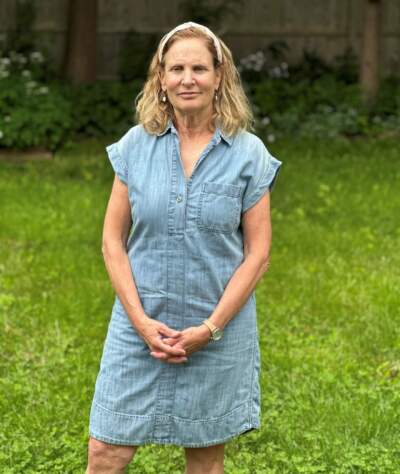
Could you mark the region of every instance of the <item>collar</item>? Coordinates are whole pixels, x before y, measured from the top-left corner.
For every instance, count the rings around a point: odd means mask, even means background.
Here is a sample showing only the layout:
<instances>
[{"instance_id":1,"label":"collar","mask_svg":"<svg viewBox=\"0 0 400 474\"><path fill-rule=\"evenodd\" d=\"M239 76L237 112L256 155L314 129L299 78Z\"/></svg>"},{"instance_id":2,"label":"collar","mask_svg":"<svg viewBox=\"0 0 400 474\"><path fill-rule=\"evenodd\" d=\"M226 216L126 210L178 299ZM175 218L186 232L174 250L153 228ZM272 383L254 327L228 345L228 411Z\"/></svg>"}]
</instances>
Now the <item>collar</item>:
<instances>
[{"instance_id":1,"label":"collar","mask_svg":"<svg viewBox=\"0 0 400 474\"><path fill-rule=\"evenodd\" d=\"M213 140L214 140L218 142L220 137L230 146L231 146L233 141L233 137L229 136L222 132L220 128L218 127L217 126L214 136ZM172 119L169 118L168 121L167 125L164 131L160 132L157 136L162 136L166 134L166 133L170 131L175 134L178 135L178 133L173 123Z\"/></svg>"}]
</instances>

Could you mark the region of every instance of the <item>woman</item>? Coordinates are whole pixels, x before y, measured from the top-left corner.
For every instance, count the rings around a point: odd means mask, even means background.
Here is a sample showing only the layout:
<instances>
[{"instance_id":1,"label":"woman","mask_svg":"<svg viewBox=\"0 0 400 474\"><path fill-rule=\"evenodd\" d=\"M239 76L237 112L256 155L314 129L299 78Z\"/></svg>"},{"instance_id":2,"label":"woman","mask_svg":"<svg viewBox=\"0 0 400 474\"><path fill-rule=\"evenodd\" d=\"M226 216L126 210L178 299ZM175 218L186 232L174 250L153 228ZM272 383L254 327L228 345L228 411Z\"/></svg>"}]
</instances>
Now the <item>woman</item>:
<instances>
[{"instance_id":1,"label":"woman","mask_svg":"<svg viewBox=\"0 0 400 474\"><path fill-rule=\"evenodd\" d=\"M255 286L268 267L271 233L269 193L282 163L269 153L260 139L250 132L252 115L230 52L226 45L204 26L189 22L178 26L162 39L150 65L147 81L136 105L138 122L117 142L107 147L108 156L116 174L105 217L102 248L106 267L116 294L91 408L88 473L122 473L139 446L147 443L174 444L185 448L186 474L219 474L224 472L224 443L238 435L260 427L259 351L256 314Z\"/></svg>"}]
</instances>

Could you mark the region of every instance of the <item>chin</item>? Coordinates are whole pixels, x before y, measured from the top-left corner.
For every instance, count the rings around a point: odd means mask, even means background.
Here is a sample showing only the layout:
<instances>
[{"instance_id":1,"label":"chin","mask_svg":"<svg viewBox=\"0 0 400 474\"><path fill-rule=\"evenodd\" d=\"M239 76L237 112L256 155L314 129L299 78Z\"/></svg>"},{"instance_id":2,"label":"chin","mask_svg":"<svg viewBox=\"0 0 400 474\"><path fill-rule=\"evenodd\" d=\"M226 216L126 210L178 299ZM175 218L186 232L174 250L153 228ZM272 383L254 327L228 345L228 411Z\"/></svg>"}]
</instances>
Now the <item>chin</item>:
<instances>
[{"instance_id":1,"label":"chin","mask_svg":"<svg viewBox=\"0 0 400 474\"><path fill-rule=\"evenodd\" d=\"M188 101L184 103L177 104L176 108L179 109L183 111L201 111L204 109L208 108L211 104L206 104L200 103L196 101Z\"/></svg>"},{"instance_id":2,"label":"chin","mask_svg":"<svg viewBox=\"0 0 400 474\"><path fill-rule=\"evenodd\" d=\"M197 103L191 103L179 104L181 109L201 109L205 107L201 104Z\"/></svg>"}]
</instances>

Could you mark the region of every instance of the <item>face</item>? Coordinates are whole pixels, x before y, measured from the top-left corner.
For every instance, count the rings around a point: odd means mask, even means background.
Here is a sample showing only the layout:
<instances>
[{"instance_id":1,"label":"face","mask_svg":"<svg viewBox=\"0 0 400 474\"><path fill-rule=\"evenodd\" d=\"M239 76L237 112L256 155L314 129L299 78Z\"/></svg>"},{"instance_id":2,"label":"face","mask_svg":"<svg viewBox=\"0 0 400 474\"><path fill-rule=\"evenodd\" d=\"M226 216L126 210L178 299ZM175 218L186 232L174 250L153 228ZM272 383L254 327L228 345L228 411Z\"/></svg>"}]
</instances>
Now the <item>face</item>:
<instances>
[{"instance_id":1,"label":"face","mask_svg":"<svg viewBox=\"0 0 400 474\"><path fill-rule=\"evenodd\" d=\"M165 68L161 76L161 83L163 91L165 92L169 101L175 110L183 114L188 113L195 113L209 109L211 114L215 92L219 87L221 76L219 69L214 69L212 55L207 48L204 41L198 38L180 39L174 43L164 56Z\"/></svg>"}]
</instances>

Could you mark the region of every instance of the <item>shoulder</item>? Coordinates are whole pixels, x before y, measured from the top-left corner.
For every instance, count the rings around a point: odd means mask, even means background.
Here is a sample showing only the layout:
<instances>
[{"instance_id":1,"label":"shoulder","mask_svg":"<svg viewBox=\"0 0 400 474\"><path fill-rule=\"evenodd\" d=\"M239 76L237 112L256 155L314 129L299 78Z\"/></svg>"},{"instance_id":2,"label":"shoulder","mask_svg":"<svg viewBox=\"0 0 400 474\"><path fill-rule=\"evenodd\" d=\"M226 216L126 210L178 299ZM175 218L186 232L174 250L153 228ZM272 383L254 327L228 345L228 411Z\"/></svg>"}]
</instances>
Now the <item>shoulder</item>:
<instances>
[{"instance_id":1,"label":"shoulder","mask_svg":"<svg viewBox=\"0 0 400 474\"><path fill-rule=\"evenodd\" d=\"M132 142L139 139L146 134L147 134L141 124L137 124L129 128L122 136L120 140L121 141Z\"/></svg>"},{"instance_id":2,"label":"shoulder","mask_svg":"<svg viewBox=\"0 0 400 474\"><path fill-rule=\"evenodd\" d=\"M121 154L125 153L129 153L132 149L136 149L144 146L148 146L150 140L152 140L152 136L145 130L142 124L138 124L129 128L121 137L117 142L118 148Z\"/></svg>"},{"instance_id":3,"label":"shoulder","mask_svg":"<svg viewBox=\"0 0 400 474\"><path fill-rule=\"evenodd\" d=\"M237 134L234 143L239 147L243 147L243 148L253 152L256 151L260 152L261 151L268 151L263 141L260 137L253 133L248 131L242 131Z\"/></svg>"},{"instance_id":4,"label":"shoulder","mask_svg":"<svg viewBox=\"0 0 400 474\"><path fill-rule=\"evenodd\" d=\"M246 162L255 163L259 161L264 161L273 156L272 155L266 146L261 138L255 134L248 131L242 131L236 135L234 142L235 146L238 156L241 156Z\"/></svg>"},{"instance_id":5,"label":"shoulder","mask_svg":"<svg viewBox=\"0 0 400 474\"><path fill-rule=\"evenodd\" d=\"M276 174L283 163L273 155L268 149L260 137L248 131L245 131L238 135L238 155L242 161L242 164L248 173L254 177L262 177L267 178Z\"/></svg>"}]
</instances>

